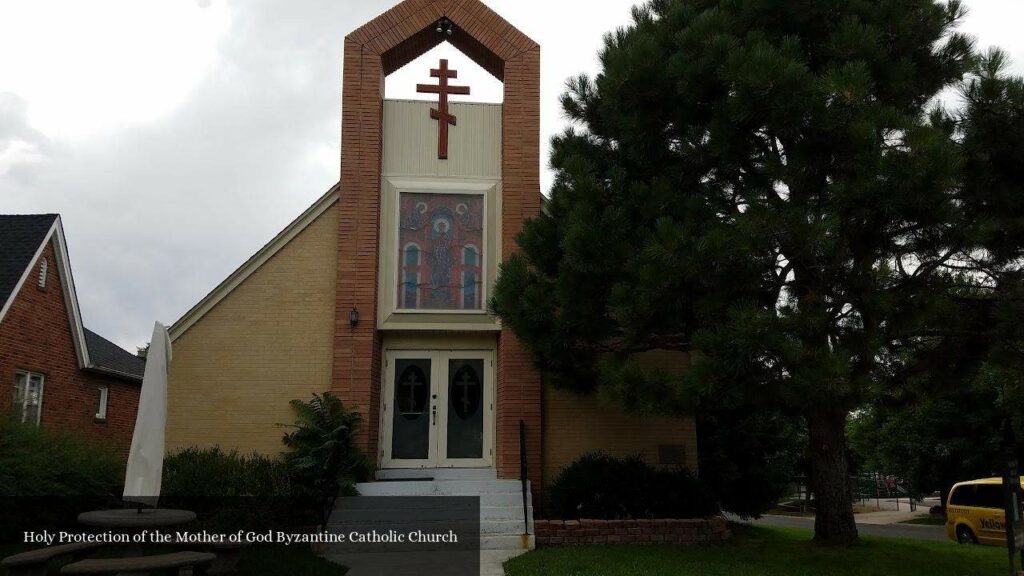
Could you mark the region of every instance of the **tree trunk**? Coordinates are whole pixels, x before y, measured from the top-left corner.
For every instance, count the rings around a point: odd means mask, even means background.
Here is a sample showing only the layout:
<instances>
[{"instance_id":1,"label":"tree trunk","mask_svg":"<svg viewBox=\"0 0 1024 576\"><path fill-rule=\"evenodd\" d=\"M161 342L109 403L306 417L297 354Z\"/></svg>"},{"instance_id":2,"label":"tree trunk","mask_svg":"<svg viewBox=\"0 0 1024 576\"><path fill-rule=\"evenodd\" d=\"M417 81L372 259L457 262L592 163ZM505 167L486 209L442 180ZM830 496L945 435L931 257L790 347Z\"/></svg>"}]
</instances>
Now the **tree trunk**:
<instances>
[{"instance_id":1,"label":"tree trunk","mask_svg":"<svg viewBox=\"0 0 1024 576\"><path fill-rule=\"evenodd\" d=\"M814 410L806 415L810 443L809 460L810 484L814 492L816 507L814 543L824 545L852 545L859 542L853 511L853 502L849 483L846 438L846 411L832 408Z\"/></svg>"}]
</instances>

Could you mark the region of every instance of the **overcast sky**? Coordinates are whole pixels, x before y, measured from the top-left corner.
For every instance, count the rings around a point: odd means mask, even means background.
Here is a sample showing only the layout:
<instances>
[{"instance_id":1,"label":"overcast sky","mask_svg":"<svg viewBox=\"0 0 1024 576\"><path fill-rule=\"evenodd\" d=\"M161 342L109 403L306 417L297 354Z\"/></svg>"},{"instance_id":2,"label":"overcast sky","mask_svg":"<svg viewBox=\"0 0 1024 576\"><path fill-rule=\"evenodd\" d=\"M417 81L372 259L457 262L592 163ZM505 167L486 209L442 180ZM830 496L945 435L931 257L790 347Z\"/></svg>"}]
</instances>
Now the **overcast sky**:
<instances>
[{"instance_id":1,"label":"overcast sky","mask_svg":"<svg viewBox=\"0 0 1024 576\"><path fill-rule=\"evenodd\" d=\"M131 350L147 341L154 319L170 325L337 181L339 172L341 67L343 36L396 3L385 0L0 0L0 213L62 213L85 325ZM542 45L542 186L548 189L547 140L564 127L557 101L567 77L596 70L602 34L628 21L631 0L487 0L491 7ZM1000 45L1011 53L1017 73L1024 73L1023 3L1019 0L965 0L972 12L962 29L976 36L981 46ZM459 72L459 83L472 86L472 101L500 101L501 85L461 54L444 44L387 79L387 97L415 98L415 83L426 81L429 67L445 56Z\"/></svg>"}]
</instances>

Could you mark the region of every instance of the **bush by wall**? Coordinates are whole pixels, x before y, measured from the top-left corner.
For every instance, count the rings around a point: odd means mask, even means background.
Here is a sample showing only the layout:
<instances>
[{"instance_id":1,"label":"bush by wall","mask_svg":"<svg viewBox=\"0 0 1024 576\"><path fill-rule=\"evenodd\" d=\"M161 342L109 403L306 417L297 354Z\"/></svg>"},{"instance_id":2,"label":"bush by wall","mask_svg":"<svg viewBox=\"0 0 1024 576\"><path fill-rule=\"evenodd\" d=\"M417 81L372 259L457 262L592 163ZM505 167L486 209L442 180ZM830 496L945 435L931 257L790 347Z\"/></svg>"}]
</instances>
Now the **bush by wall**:
<instances>
[{"instance_id":1,"label":"bush by wall","mask_svg":"<svg viewBox=\"0 0 1024 576\"><path fill-rule=\"evenodd\" d=\"M296 414L296 424L286 426L289 430L281 440L288 450L284 457L296 485L303 495L316 501L319 512L318 525L325 527L339 495L355 495L355 483L365 480L369 473L370 466L366 458L354 445L354 439L362 423L361 414L355 410L345 406L338 397L329 392L318 394L314 393L309 401L293 400L289 402Z\"/></svg>"},{"instance_id":2,"label":"bush by wall","mask_svg":"<svg viewBox=\"0 0 1024 576\"><path fill-rule=\"evenodd\" d=\"M547 512L551 519L683 519L709 517L719 512L714 496L691 472L683 468L658 468L650 466L637 457L617 458L601 453L590 453L582 456L561 470L547 490Z\"/></svg>"},{"instance_id":3,"label":"bush by wall","mask_svg":"<svg viewBox=\"0 0 1024 576\"><path fill-rule=\"evenodd\" d=\"M698 544L720 542L729 539L732 535L726 520L719 516L709 518L685 519L593 520L537 520L535 525L537 547L615 544Z\"/></svg>"},{"instance_id":4,"label":"bush by wall","mask_svg":"<svg viewBox=\"0 0 1024 576\"><path fill-rule=\"evenodd\" d=\"M78 512L118 505L122 491L125 465L123 457L101 445L91 444L77 436L42 429L37 426L18 423L0 416L0 541L10 541L13 535L21 536L21 530L59 529L75 526Z\"/></svg>"},{"instance_id":5,"label":"bush by wall","mask_svg":"<svg viewBox=\"0 0 1024 576\"><path fill-rule=\"evenodd\" d=\"M242 529L254 530L311 524L314 520L311 504L300 493L286 463L281 458L255 454L241 454L236 451L225 451L218 447L204 449L190 447L168 456L164 463L160 506L192 510L197 513L197 527L211 530L230 531Z\"/></svg>"},{"instance_id":6,"label":"bush by wall","mask_svg":"<svg viewBox=\"0 0 1024 576\"><path fill-rule=\"evenodd\" d=\"M168 456L164 463L162 494L166 497L199 497L286 496L291 494L291 481L287 467L282 460L258 454L243 455L236 451L225 451L218 447L205 449L190 447Z\"/></svg>"}]
</instances>

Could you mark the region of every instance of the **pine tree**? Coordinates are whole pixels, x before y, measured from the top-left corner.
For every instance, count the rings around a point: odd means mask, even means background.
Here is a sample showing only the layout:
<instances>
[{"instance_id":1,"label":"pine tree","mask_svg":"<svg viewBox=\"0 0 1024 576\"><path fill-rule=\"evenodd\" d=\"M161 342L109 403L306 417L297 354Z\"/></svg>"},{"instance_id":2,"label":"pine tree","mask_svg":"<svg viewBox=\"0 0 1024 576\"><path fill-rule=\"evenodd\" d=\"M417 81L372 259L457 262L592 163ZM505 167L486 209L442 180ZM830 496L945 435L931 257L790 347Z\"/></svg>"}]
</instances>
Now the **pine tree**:
<instances>
[{"instance_id":1,"label":"pine tree","mask_svg":"<svg viewBox=\"0 0 1024 576\"><path fill-rule=\"evenodd\" d=\"M491 306L532 352L548 383L580 390L600 388L633 409L680 412L706 402L743 408L765 404L806 424L808 466L817 502L815 542L846 545L857 541L849 486L845 428L850 411L861 405L896 340L916 330L942 286L936 278L961 230L956 194L961 167L959 147L940 115L927 113L937 94L960 81L973 60L972 42L954 30L964 11L956 0L943 5L929 0L655 0L634 10L631 23L606 37L598 76L572 79L561 104L575 126L554 140L551 162L557 176L542 215L528 223L519 238L520 254L504 263ZM645 369L634 361L634 354L653 348L700 353L692 369L680 378Z\"/></svg>"},{"instance_id":2,"label":"pine tree","mask_svg":"<svg viewBox=\"0 0 1024 576\"><path fill-rule=\"evenodd\" d=\"M966 478L1002 474L1005 461L1000 424L1008 420L1016 431L1017 453L1024 458L1024 413L1020 408L1024 393L1024 330L1019 319L1024 317L1024 80L1006 75L1007 55L995 49L982 57L962 87L963 107L949 112L936 111L934 123L944 125L961 147L961 180L956 199L964 218L959 222L962 250L937 269L947 287L918 335L906 335L869 405L853 424L856 448L874 468L901 476L922 493L940 489L944 495L955 482Z\"/></svg>"}]
</instances>

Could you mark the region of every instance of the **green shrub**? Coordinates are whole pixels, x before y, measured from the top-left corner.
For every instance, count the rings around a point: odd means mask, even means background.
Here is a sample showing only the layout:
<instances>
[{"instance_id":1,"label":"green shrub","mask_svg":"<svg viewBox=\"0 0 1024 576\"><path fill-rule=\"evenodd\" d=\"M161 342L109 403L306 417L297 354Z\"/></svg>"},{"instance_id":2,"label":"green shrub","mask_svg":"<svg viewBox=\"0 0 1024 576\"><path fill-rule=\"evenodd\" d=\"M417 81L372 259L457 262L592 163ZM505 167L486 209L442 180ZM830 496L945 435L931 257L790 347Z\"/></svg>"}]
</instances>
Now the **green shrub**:
<instances>
[{"instance_id":1,"label":"green shrub","mask_svg":"<svg viewBox=\"0 0 1024 576\"><path fill-rule=\"evenodd\" d=\"M687 468L650 467L638 457L617 458L598 452L583 455L560 471L547 491L548 515L554 518L569 519L581 519L699 518L715 514L720 511L711 492Z\"/></svg>"},{"instance_id":2,"label":"green shrub","mask_svg":"<svg viewBox=\"0 0 1024 576\"><path fill-rule=\"evenodd\" d=\"M217 531L256 530L311 524L315 517L309 512L311 507L297 494L287 465L281 458L262 455L256 453L244 455L234 450L225 451L218 447L204 449L189 447L165 458L160 503L161 507L183 508L197 512L197 528Z\"/></svg>"},{"instance_id":3,"label":"green shrub","mask_svg":"<svg viewBox=\"0 0 1024 576\"><path fill-rule=\"evenodd\" d=\"M317 506L320 512L319 524L324 527L339 495L355 495L354 484L368 477L369 467L367 460L353 445L353 440L362 423L362 419L359 413L344 406L340 399L328 392L321 394L313 394L311 401L292 400L290 404L296 412L296 424L284 426L292 430L284 435L282 441L289 451L284 455L297 490L318 502Z\"/></svg>"},{"instance_id":4,"label":"green shrub","mask_svg":"<svg viewBox=\"0 0 1024 576\"><path fill-rule=\"evenodd\" d=\"M123 456L101 444L88 442L80 437L65 433L45 430L33 425L20 424L0 417L0 538L7 540L22 527L37 530L75 527L78 512L117 506L122 495L125 462Z\"/></svg>"},{"instance_id":5,"label":"green shrub","mask_svg":"<svg viewBox=\"0 0 1024 576\"><path fill-rule=\"evenodd\" d=\"M0 496L90 496L119 497L122 492L125 462L122 456L103 445L88 442L75 435L48 431L37 426L17 423L5 419L0 422Z\"/></svg>"},{"instance_id":6,"label":"green shrub","mask_svg":"<svg viewBox=\"0 0 1024 576\"><path fill-rule=\"evenodd\" d=\"M163 497L262 497L289 496L292 492L291 482L286 464L279 458L273 458L255 453L248 455L243 455L234 450L227 452L218 447L205 449L190 447L169 456L164 461L162 492Z\"/></svg>"}]
</instances>

